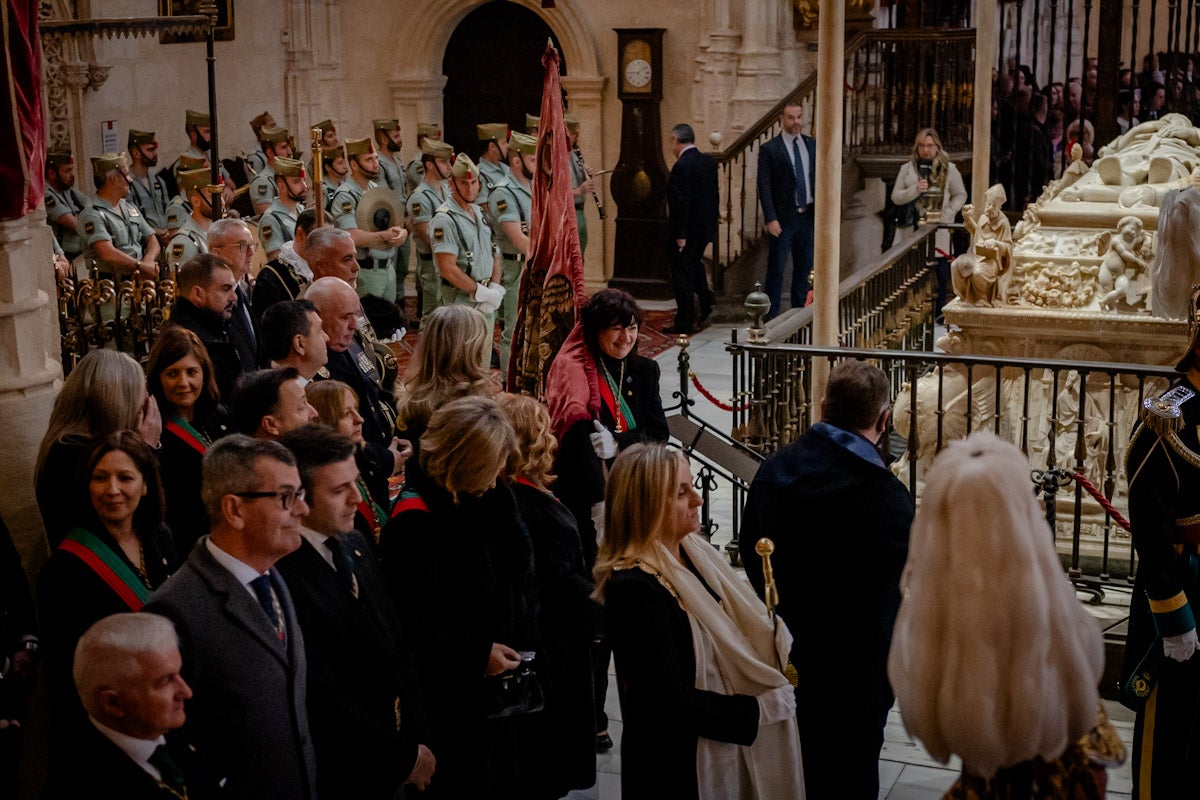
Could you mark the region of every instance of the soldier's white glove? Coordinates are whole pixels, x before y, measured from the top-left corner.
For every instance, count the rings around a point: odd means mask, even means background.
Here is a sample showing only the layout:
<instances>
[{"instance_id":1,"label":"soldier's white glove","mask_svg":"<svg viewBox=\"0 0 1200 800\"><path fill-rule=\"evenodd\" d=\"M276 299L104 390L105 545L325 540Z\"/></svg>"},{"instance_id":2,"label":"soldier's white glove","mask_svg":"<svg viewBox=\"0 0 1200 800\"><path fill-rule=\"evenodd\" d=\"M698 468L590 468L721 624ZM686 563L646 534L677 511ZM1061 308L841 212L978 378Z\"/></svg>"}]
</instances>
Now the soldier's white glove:
<instances>
[{"instance_id":1,"label":"soldier's white glove","mask_svg":"<svg viewBox=\"0 0 1200 800\"><path fill-rule=\"evenodd\" d=\"M1200 641L1197 636L1196 630L1192 629L1182 634L1163 638L1164 651L1166 656L1171 659L1182 662L1189 660L1200 647Z\"/></svg>"},{"instance_id":2,"label":"soldier's white glove","mask_svg":"<svg viewBox=\"0 0 1200 800\"><path fill-rule=\"evenodd\" d=\"M607 460L613 458L617 452L617 446L616 441L611 432L598 420L594 420L594 428L596 432L589 435L590 440L595 453L600 459Z\"/></svg>"},{"instance_id":3,"label":"soldier's white glove","mask_svg":"<svg viewBox=\"0 0 1200 800\"><path fill-rule=\"evenodd\" d=\"M788 683L757 696L759 711L759 726L774 724L794 717L796 713L796 707L795 688Z\"/></svg>"},{"instance_id":4,"label":"soldier's white glove","mask_svg":"<svg viewBox=\"0 0 1200 800\"><path fill-rule=\"evenodd\" d=\"M485 314L492 313L498 309L506 292L502 285L493 283L486 285L482 283L478 283L473 299L478 305L478 310Z\"/></svg>"},{"instance_id":5,"label":"soldier's white glove","mask_svg":"<svg viewBox=\"0 0 1200 800\"><path fill-rule=\"evenodd\" d=\"M603 538L605 523L605 503L603 501L593 504L590 510L590 517L593 524L596 535L596 542L598 546Z\"/></svg>"}]
</instances>

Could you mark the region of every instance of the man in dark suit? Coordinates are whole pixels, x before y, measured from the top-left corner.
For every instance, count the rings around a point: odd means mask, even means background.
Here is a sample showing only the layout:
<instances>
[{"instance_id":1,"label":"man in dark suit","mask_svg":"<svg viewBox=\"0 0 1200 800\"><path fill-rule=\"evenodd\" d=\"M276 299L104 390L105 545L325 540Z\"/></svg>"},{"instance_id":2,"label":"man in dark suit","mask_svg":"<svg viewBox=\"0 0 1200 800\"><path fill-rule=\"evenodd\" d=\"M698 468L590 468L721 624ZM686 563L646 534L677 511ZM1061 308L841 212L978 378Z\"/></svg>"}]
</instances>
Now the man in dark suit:
<instances>
[{"instance_id":1,"label":"man in dark suit","mask_svg":"<svg viewBox=\"0 0 1200 800\"><path fill-rule=\"evenodd\" d=\"M178 298L171 312L167 325L178 325L194 332L204 345L213 363L214 375L221 399L227 402L232 396L238 377L244 372L257 368L257 359L238 343L231 327L231 321L238 306L238 284L231 265L218 255L200 254L190 259L181 266L177 275Z\"/></svg>"},{"instance_id":2,"label":"man in dark suit","mask_svg":"<svg viewBox=\"0 0 1200 800\"><path fill-rule=\"evenodd\" d=\"M147 613L120 613L99 620L81 638L74 653L74 683L91 722L71 744L72 768L53 770L44 796L50 800L84 797L106 800L165 800L182 797L200 799L216 797L218 781L204 771L194 748L186 744L178 732L185 721L185 703L193 694L180 674L182 662L174 627L167 618Z\"/></svg>"},{"instance_id":3,"label":"man in dark suit","mask_svg":"<svg viewBox=\"0 0 1200 800\"><path fill-rule=\"evenodd\" d=\"M719 195L716 165L712 158L695 147L695 133L690 125L678 124L671 129L670 144L677 160L670 173L668 185L669 220L668 225L673 285L677 307L674 325L663 332L674 334L692 334L695 328L694 296L699 295L701 325L709 317L714 304L714 297L709 287L702 259L705 248L715 239L718 220Z\"/></svg>"},{"instance_id":4,"label":"man in dark suit","mask_svg":"<svg viewBox=\"0 0 1200 800\"><path fill-rule=\"evenodd\" d=\"M222 258L230 264L235 280L235 294L237 303L230 318L230 336L245 372L259 366L259 351L257 321L252 315L249 290L247 281L257 244L256 235L242 219L223 219L214 222L208 232L208 244L209 252Z\"/></svg>"},{"instance_id":5,"label":"man in dark suit","mask_svg":"<svg viewBox=\"0 0 1200 800\"><path fill-rule=\"evenodd\" d=\"M189 709L190 731L216 768L229 777L224 790L235 798L309 800L316 797L316 765L306 709L307 669L303 637L288 588L273 564L300 545L300 520L308 511L293 455L279 443L234 434L215 442L204 458L201 492L211 524L211 535L200 538L185 565L154 593L144 609L168 617L177 625L185 667L184 674L195 695Z\"/></svg>"},{"instance_id":6,"label":"man in dark suit","mask_svg":"<svg viewBox=\"0 0 1200 800\"><path fill-rule=\"evenodd\" d=\"M885 668L900 597L899 580L906 559L914 506L908 490L888 469L876 446L888 429L891 393L884 372L862 361L845 361L831 371L822 403L822 419L796 442L771 455L760 468L749 490L740 540L742 560L748 577L761 597L764 589L762 562L754 547L761 536L775 541L773 564L779 600L777 611L797 637L790 658L799 675L797 714L808 796L864 800L878 796L878 762L887 715L894 701Z\"/></svg>"},{"instance_id":7,"label":"man in dark suit","mask_svg":"<svg viewBox=\"0 0 1200 800\"><path fill-rule=\"evenodd\" d=\"M418 680L409 647L402 634L399 618L374 557L374 547L361 532L353 530L357 506L362 498L356 484L358 474L353 441L326 426L313 424L285 434L279 441L295 454L310 511L303 520L301 547L278 563L287 582L304 632L310 675L309 705L313 718L320 796L325 800L338 797L391 800L401 786L424 790L433 776L436 760L426 743L430 741Z\"/></svg>"},{"instance_id":8,"label":"man in dark suit","mask_svg":"<svg viewBox=\"0 0 1200 800\"><path fill-rule=\"evenodd\" d=\"M803 111L802 105L788 103L780 116L782 132L764 144L758 154L758 192L769 244L765 289L771 301L770 317L777 316L781 309L782 284L789 253L792 258L791 307L804 307L809 289L809 278L813 265L813 205L815 186L815 139L801 134Z\"/></svg>"}]
</instances>

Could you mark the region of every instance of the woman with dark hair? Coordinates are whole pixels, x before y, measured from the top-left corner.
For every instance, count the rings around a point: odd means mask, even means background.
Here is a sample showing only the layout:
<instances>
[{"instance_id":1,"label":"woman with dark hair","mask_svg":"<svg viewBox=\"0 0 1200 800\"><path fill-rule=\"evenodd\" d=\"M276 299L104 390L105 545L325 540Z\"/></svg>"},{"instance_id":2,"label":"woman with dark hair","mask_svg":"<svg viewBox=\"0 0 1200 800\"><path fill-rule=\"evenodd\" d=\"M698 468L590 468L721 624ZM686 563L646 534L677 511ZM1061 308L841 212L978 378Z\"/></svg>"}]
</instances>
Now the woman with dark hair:
<instances>
[{"instance_id":1,"label":"woman with dark hair","mask_svg":"<svg viewBox=\"0 0 1200 800\"><path fill-rule=\"evenodd\" d=\"M205 347L194 332L179 326L164 328L150 352L147 365L147 389L157 402L164 422L160 463L166 506L166 519L174 535L180 554L185 556L196 541L208 532L208 519L200 493L202 459L212 441L225 435L224 408L220 406L213 365Z\"/></svg>"},{"instance_id":2,"label":"woman with dark hair","mask_svg":"<svg viewBox=\"0 0 1200 800\"><path fill-rule=\"evenodd\" d=\"M86 510L78 526L69 532L42 570L37 583L48 690L56 735L67 733L72 724L85 722L72 679L73 652L80 637L95 622L114 613L140 610L154 589L158 588L178 565L170 529L163 523L164 503L155 454L136 433L121 430L98 440L88 453L80 479L74 488L72 499Z\"/></svg>"},{"instance_id":3,"label":"woman with dark hair","mask_svg":"<svg viewBox=\"0 0 1200 800\"><path fill-rule=\"evenodd\" d=\"M602 513L606 470L619 451L638 442L665 442L669 435L660 395L660 368L653 360L637 355L637 339L643 313L632 296L621 290L605 289L592 296L581 311L580 319L552 364L547 380L546 399L552 421L552 431L560 443L554 471L560 476L556 485L557 495L576 518L588 571L594 567L599 538L596 520ZM610 651L598 640L594 663L597 747L602 752L612 748L604 707Z\"/></svg>"}]
</instances>

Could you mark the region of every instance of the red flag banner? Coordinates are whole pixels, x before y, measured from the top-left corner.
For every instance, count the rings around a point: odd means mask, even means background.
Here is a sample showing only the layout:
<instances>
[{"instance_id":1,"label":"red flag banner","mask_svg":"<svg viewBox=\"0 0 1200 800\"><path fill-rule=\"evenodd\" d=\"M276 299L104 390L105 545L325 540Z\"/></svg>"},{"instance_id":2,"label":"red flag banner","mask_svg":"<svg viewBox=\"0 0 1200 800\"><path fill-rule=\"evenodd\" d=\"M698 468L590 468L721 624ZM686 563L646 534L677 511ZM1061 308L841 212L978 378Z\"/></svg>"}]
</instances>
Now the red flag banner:
<instances>
[{"instance_id":1,"label":"red flag banner","mask_svg":"<svg viewBox=\"0 0 1200 800\"><path fill-rule=\"evenodd\" d=\"M549 42L542 60L545 69L537 153L538 167L534 177L530 234L531 241L529 257L519 285L518 312L507 375L510 390L541 398L544 394L546 377L550 364L575 324L578 309L586 299L583 274L583 260L573 200L569 162L570 142L565 124L560 83L560 56Z\"/></svg>"},{"instance_id":2,"label":"red flag banner","mask_svg":"<svg viewBox=\"0 0 1200 800\"><path fill-rule=\"evenodd\" d=\"M0 182L7 190L0 193L0 219L16 219L29 214L42 204L44 186L45 137L42 107L41 49L38 28L38 2L34 0L6 0L0 8L0 34L3 38L3 70L6 74L5 123L0 123Z\"/></svg>"}]
</instances>

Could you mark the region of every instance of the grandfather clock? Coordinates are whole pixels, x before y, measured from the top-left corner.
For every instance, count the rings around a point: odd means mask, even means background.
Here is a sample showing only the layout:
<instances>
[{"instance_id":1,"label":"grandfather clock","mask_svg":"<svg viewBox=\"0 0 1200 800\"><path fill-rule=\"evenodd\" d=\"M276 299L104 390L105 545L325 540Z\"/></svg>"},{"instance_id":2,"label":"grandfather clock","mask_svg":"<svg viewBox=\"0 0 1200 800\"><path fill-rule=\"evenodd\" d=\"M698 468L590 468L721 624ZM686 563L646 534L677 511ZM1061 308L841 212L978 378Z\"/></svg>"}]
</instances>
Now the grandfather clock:
<instances>
[{"instance_id":1,"label":"grandfather clock","mask_svg":"<svg viewBox=\"0 0 1200 800\"><path fill-rule=\"evenodd\" d=\"M663 155L664 142L660 118L660 103L662 98L663 40L664 28L641 28L637 29L618 29L619 98L623 105L620 156L611 178L610 189L617 206L613 276L608 285L628 291L640 299L664 299L673 297L666 247L666 200L667 170Z\"/></svg>"}]
</instances>

